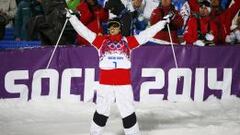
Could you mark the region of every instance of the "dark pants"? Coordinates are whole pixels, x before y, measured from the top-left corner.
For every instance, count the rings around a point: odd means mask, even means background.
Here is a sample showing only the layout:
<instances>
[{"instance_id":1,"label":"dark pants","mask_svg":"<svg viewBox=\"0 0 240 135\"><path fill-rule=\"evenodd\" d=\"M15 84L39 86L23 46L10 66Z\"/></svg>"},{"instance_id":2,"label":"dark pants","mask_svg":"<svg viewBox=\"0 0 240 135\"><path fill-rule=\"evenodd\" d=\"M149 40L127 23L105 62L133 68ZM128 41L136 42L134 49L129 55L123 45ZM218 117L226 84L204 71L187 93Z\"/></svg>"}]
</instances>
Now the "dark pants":
<instances>
[{"instance_id":1,"label":"dark pants","mask_svg":"<svg viewBox=\"0 0 240 135\"><path fill-rule=\"evenodd\" d=\"M1 41L4 37L5 31L5 25L0 25L0 39Z\"/></svg>"}]
</instances>

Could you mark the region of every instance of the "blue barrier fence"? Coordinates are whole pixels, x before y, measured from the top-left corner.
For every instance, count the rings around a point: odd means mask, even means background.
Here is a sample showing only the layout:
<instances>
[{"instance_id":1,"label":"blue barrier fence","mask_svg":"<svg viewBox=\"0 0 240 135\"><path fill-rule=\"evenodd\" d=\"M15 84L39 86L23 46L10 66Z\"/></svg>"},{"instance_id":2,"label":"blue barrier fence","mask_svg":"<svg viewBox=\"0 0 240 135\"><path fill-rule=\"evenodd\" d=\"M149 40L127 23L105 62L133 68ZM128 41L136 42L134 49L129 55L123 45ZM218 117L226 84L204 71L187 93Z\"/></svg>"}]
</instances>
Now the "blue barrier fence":
<instances>
[{"instance_id":1,"label":"blue barrier fence","mask_svg":"<svg viewBox=\"0 0 240 135\"><path fill-rule=\"evenodd\" d=\"M12 27L6 27L4 36L3 40L0 41L0 49L4 49L2 50L6 49L21 48L39 47L41 44L41 42L39 41L15 41L14 38L14 28Z\"/></svg>"},{"instance_id":2,"label":"blue barrier fence","mask_svg":"<svg viewBox=\"0 0 240 135\"><path fill-rule=\"evenodd\" d=\"M39 41L15 41L7 40L3 40L1 41L0 42L0 49L7 49L20 48L24 48L35 47L39 47L41 46L41 42Z\"/></svg>"},{"instance_id":3,"label":"blue barrier fence","mask_svg":"<svg viewBox=\"0 0 240 135\"><path fill-rule=\"evenodd\" d=\"M14 40L14 28L12 27L6 27L5 29L5 33L3 39L4 40Z\"/></svg>"}]
</instances>

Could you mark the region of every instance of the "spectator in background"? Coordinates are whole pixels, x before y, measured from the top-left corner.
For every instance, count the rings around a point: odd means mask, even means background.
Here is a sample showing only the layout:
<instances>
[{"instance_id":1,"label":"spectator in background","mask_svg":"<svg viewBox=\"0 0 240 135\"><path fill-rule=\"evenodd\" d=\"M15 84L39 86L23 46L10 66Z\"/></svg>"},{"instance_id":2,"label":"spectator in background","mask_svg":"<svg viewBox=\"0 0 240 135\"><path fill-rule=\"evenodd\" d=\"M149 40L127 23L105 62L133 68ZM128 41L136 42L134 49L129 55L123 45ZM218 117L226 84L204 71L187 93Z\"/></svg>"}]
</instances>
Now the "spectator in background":
<instances>
[{"instance_id":1,"label":"spectator in background","mask_svg":"<svg viewBox=\"0 0 240 135\"><path fill-rule=\"evenodd\" d=\"M65 9L67 6L65 0L41 0L41 5L43 9L44 15L42 15L36 16L31 26L29 27L33 30L30 30L35 33L35 32L39 33L39 37L42 45L55 45L57 42L62 29L65 21L66 21L65 15L66 11ZM75 43L76 38L76 34L72 27L71 26L67 24L65 29L59 42L59 45L71 45Z\"/></svg>"},{"instance_id":2,"label":"spectator in background","mask_svg":"<svg viewBox=\"0 0 240 135\"><path fill-rule=\"evenodd\" d=\"M105 4L105 8L109 10L111 14L109 15L113 15L115 17L119 18L122 25L121 30L121 34L124 36L128 36L133 35L133 24L132 26L135 17L137 16L136 12L134 12L130 11L127 7L129 6L122 4L124 3L120 0L107 0Z\"/></svg>"},{"instance_id":3,"label":"spectator in background","mask_svg":"<svg viewBox=\"0 0 240 135\"><path fill-rule=\"evenodd\" d=\"M188 1L186 1L182 6L180 10L180 13L184 21L184 22L183 26L181 30L181 34L184 32L187 25L187 23L191 15L191 11Z\"/></svg>"},{"instance_id":4,"label":"spectator in background","mask_svg":"<svg viewBox=\"0 0 240 135\"><path fill-rule=\"evenodd\" d=\"M118 17L121 21L122 25L123 25L121 33L126 36L137 34L141 31L145 29L149 25L149 21L152 11L158 6L159 2L159 0L105 0L105 8L109 9L110 11L110 18L114 17Z\"/></svg>"},{"instance_id":5,"label":"spectator in background","mask_svg":"<svg viewBox=\"0 0 240 135\"><path fill-rule=\"evenodd\" d=\"M80 19L83 24L89 28L89 29L97 34L103 34L102 22L109 20L108 19L108 11L101 6L98 2L97 0L82 0L80 4L78 5L76 10L80 12ZM88 45L91 44L79 35L77 35L77 39L76 41L78 45Z\"/></svg>"},{"instance_id":6,"label":"spectator in background","mask_svg":"<svg viewBox=\"0 0 240 135\"><path fill-rule=\"evenodd\" d=\"M141 31L145 29L147 27L148 23L148 19L145 17L144 16L144 10L146 5L146 1L144 0L131 0L131 7L128 8L132 8L132 10L136 12L136 17L133 19L135 19L134 22L134 29L137 31Z\"/></svg>"},{"instance_id":7,"label":"spectator in background","mask_svg":"<svg viewBox=\"0 0 240 135\"><path fill-rule=\"evenodd\" d=\"M42 5L41 6L42 0L31 0L31 5L32 17L38 16L39 15L43 15L44 13Z\"/></svg>"},{"instance_id":8,"label":"spectator in background","mask_svg":"<svg viewBox=\"0 0 240 135\"><path fill-rule=\"evenodd\" d=\"M32 17L31 4L31 0L24 0L20 1L20 2L17 7L17 10L15 18L15 33L16 39L14 40L19 41L25 40L23 41L29 40L29 38L26 27L27 23L31 18Z\"/></svg>"},{"instance_id":9,"label":"spectator in background","mask_svg":"<svg viewBox=\"0 0 240 135\"><path fill-rule=\"evenodd\" d=\"M240 42L240 13L239 11L238 18L236 20L235 24L233 25L232 30L230 34L226 36L226 42L232 44L239 44Z\"/></svg>"},{"instance_id":10,"label":"spectator in background","mask_svg":"<svg viewBox=\"0 0 240 135\"><path fill-rule=\"evenodd\" d=\"M185 40L187 44L192 44L200 46L204 46L208 44L213 44L215 40L216 43L218 31L216 24L212 21L210 21L210 15L209 17L211 10L210 3L206 0L204 0L200 3L199 14L191 16L187 24L186 30L184 34L184 40Z\"/></svg>"},{"instance_id":11,"label":"spectator in background","mask_svg":"<svg viewBox=\"0 0 240 135\"><path fill-rule=\"evenodd\" d=\"M36 31L35 26L36 24L37 26L37 22L44 14L43 8L41 4L42 2L42 0L31 0L31 4L30 6L32 14L32 15L29 21L27 22L26 27L28 35L29 40L40 40L39 37L39 33Z\"/></svg>"},{"instance_id":12,"label":"spectator in background","mask_svg":"<svg viewBox=\"0 0 240 135\"><path fill-rule=\"evenodd\" d=\"M176 10L180 11L182 7L187 0L172 0L173 5L174 5Z\"/></svg>"},{"instance_id":13,"label":"spectator in background","mask_svg":"<svg viewBox=\"0 0 240 135\"><path fill-rule=\"evenodd\" d=\"M157 8L153 10L150 20L150 24L153 25L159 21L159 20L163 20L163 17L171 12L174 14L173 21L170 22L169 27L170 25L170 30L173 43L176 44L180 44L179 40L178 39L177 30L181 28L183 25L183 19L177 10L175 10L175 7L171 4L171 0L161 0L159 5ZM161 31L157 33L152 41L155 42L163 44L168 44L170 43L170 39L167 27L165 25L165 28Z\"/></svg>"},{"instance_id":14,"label":"spectator in background","mask_svg":"<svg viewBox=\"0 0 240 135\"><path fill-rule=\"evenodd\" d=\"M5 32L5 28L8 23L9 25L9 20L13 19L15 15L16 11L16 1L14 0L1 0L0 3L0 40L3 39Z\"/></svg>"},{"instance_id":15,"label":"spectator in background","mask_svg":"<svg viewBox=\"0 0 240 135\"><path fill-rule=\"evenodd\" d=\"M135 32L135 34L138 34L140 31L145 30L148 25L152 11L158 6L159 2L160 1L152 0L131 0L131 4L127 4L130 6L126 7L132 12L136 12L136 17L134 19L133 24L134 26L133 25Z\"/></svg>"},{"instance_id":16,"label":"spectator in background","mask_svg":"<svg viewBox=\"0 0 240 135\"><path fill-rule=\"evenodd\" d=\"M71 10L75 11L77 7L80 3L80 0L67 0L66 2L69 9L71 9Z\"/></svg>"},{"instance_id":17,"label":"spectator in background","mask_svg":"<svg viewBox=\"0 0 240 135\"><path fill-rule=\"evenodd\" d=\"M226 35L228 35L231 31L230 26L231 28L232 22L232 21L235 15L236 15L240 8L240 0L234 0L234 2L230 7L225 10L222 10L220 4L220 0L211 0L211 4L212 10L210 14L211 20L212 21L217 24L218 34L215 40L215 43L220 44L224 44L225 42ZM191 10L195 12L199 12L199 5L197 2L197 0L189 0L189 3Z\"/></svg>"}]
</instances>

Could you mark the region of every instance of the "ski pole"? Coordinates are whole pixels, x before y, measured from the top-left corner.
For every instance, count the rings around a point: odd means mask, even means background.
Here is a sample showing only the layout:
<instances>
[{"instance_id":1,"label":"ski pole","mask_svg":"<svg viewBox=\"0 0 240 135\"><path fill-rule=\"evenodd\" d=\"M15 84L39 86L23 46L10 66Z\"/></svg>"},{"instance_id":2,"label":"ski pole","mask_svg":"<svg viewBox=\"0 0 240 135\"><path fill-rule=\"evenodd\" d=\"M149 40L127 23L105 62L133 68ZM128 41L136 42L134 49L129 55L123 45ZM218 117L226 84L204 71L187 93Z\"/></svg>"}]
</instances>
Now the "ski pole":
<instances>
[{"instance_id":1,"label":"ski pole","mask_svg":"<svg viewBox=\"0 0 240 135\"><path fill-rule=\"evenodd\" d=\"M170 38L171 46L173 54L174 61L176 69L177 68L178 70L178 65L176 57L176 55L173 44L172 37L170 31L169 23L167 23L168 33Z\"/></svg>"},{"instance_id":2,"label":"ski pole","mask_svg":"<svg viewBox=\"0 0 240 135\"><path fill-rule=\"evenodd\" d=\"M62 29L56 44L52 53L51 54L50 58L47 65L46 69L48 69L50 65L56 50L58 46L58 45L63 33L67 23L69 19L67 17L66 19Z\"/></svg>"}]
</instances>

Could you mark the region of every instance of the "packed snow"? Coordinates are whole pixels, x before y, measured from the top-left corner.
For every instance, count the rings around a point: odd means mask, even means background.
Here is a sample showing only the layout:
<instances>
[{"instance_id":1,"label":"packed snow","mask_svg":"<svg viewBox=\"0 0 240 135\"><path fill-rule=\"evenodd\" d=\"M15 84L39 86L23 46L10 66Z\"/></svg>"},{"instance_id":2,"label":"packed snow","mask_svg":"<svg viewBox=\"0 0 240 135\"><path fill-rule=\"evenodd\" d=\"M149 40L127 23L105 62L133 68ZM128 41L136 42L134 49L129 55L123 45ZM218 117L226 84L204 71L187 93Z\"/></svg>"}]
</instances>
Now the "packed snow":
<instances>
[{"instance_id":1,"label":"packed snow","mask_svg":"<svg viewBox=\"0 0 240 135\"><path fill-rule=\"evenodd\" d=\"M180 102L160 101L157 103L142 103L136 102L136 112L140 128L142 135L240 135L240 99L235 97L228 100L220 100L210 97L206 102ZM0 135L89 135L89 129L93 114L95 110L95 103L70 102L59 100L55 101L51 100L46 100L24 101L12 99L5 100L1 99L0 102ZM114 103L111 110L111 114L104 131L104 135L123 135L122 121L116 105Z\"/></svg>"}]
</instances>

